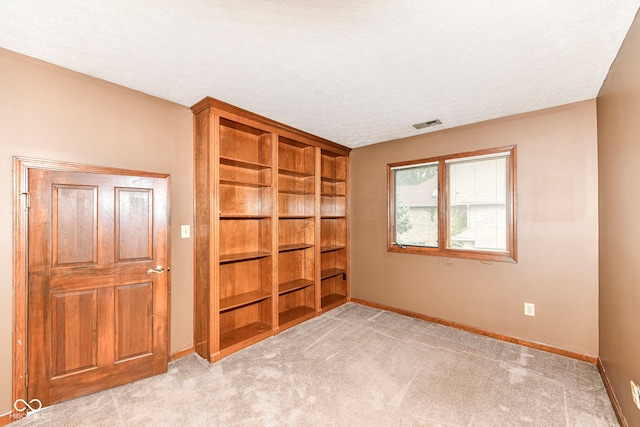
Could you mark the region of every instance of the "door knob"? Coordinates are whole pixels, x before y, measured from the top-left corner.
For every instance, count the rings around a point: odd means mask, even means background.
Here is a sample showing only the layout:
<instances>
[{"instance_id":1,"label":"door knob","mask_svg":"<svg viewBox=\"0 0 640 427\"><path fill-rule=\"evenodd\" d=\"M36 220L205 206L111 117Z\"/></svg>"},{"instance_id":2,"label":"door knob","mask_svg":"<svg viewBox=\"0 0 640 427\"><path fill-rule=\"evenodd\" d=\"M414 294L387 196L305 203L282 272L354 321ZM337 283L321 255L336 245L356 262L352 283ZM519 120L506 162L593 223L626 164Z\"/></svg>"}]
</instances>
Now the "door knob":
<instances>
[{"instance_id":1,"label":"door knob","mask_svg":"<svg viewBox=\"0 0 640 427\"><path fill-rule=\"evenodd\" d=\"M154 269L150 269L146 271L147 276L148 275L152 273L160 274L164 272L164 267L160 265L159 265Z\"/></svg>"}]
</instances>

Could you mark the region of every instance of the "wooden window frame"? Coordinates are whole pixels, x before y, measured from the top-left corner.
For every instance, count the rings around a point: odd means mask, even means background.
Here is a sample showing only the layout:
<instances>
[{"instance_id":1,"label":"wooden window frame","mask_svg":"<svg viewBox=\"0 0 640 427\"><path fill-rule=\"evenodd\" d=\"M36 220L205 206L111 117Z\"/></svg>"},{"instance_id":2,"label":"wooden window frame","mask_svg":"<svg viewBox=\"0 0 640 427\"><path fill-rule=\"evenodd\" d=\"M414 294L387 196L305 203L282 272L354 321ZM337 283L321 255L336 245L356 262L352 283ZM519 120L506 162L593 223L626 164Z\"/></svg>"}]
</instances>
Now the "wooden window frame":
<instances>
[{"instance_id":1,"label":"wooden window frame","mask_svg":"<svg viewBox=\"0 0 640 427\"><path fill-rule=\"evenodd\" d=\"M415 160L387 164L388 223L387 244L387 252L428 255L476 260L490 262L498 262L517 263L516 188L516 145L493 148ZM506 251L486 251L451 248L447 247L449 243L449 188L448 184L446 162L452 160L501 153L508 153L507 170L508 170L506 199L507 209ZM438 163L438 247L427 247L396 244L394 240L395 222L394 168L423 164L426 163Z\"/></svg>"}]
</instances>

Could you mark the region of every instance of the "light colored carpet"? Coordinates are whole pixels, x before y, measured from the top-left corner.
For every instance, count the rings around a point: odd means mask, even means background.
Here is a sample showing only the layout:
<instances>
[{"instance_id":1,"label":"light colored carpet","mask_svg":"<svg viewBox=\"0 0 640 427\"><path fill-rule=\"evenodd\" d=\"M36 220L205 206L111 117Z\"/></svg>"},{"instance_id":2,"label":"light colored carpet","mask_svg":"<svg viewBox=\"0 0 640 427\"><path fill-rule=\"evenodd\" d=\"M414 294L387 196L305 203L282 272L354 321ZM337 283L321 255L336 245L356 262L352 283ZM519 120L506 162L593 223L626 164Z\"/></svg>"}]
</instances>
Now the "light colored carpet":
<instances>
[{"instance_id":1,"label":"light colored carpet","mask_svg":"<svg viewBox=\"0 0 640 427\"><path fill-rule=\"evenodd\" d=\"M590 364L353 303L349 303L211 365L194 354L169 364L169 373L46 408L16 423L12 427L45 425L50 426L391 426L618 426L617 421L596 366Z\"/></svg>"}]
</instances>

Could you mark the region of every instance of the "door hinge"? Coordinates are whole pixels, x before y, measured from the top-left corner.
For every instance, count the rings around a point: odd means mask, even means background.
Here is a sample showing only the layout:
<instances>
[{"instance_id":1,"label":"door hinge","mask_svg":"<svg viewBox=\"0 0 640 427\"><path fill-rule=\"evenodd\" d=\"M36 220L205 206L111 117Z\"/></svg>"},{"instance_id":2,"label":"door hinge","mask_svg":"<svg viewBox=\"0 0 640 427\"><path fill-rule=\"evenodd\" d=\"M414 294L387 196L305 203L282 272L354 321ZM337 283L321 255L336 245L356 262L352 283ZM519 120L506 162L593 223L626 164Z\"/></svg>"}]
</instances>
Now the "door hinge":
<instances>
[{"instance_id":1,"label":"door hinge","mask_svg":"<svg viewBox=\"0 0 640 427\"><path fill-rule=\"evenodd\" d=\"M25 387L27 390L29 386L28 375L30 374L26 373L25 376Z\"/></svg>"},{"instance_id":2,"label":"door hinge","mask_svg":"<svg viewBox=\"0 0 640 427\"><path fill-rule=\"evenodd\" d=\"M26 192L22 192L21 195L25 196L25 208L29 209L30 207L30 193Z\"/></svg>"}]
</instances>

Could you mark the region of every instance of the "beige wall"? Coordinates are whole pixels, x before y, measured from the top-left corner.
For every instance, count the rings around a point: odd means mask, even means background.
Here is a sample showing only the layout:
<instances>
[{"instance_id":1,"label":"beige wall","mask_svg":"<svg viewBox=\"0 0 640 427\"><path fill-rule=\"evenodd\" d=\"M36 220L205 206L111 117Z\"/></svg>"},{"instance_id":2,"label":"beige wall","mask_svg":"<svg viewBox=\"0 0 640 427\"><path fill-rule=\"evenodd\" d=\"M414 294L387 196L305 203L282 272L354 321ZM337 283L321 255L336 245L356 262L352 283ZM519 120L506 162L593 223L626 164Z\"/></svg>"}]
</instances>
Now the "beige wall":
<instances>
[{"instance_id":1,"label":"beige wall","mask_svg":"<svg viewBox=\"0 0 640 427\"><path fill-rule=\"evenodd\" d=\"M172 174L172 293L171 350L174 352L192 346L192 287L192 240L180 238L179 224L191 224L193 216L192 187L192 114L188 108L146 95L10 52L0 48L0 320L0 415L11 410L12 261L12 156L23 156L108 166Z\"/></svg>"},{"instance_id":2,"label":"beige wall","mask_svg":"<svg viewBox=\"0 0 640 427\"><path fill-rule=\"evenodd\" d=\"M638 330L640 309L640 80L640 18L637 16L611 69L597 99L599 154L600 215L600 355L606 371L629 425L640 426L640 412L632 402L629 381L640 382L640 334Z\"/></svg>"},{"instance_id":3,"label":"beige wall","mask_svg":"<svg viewBox=\"0 0 640 427\"><path fill-rule=\"evenodd\" d=\"M358 298L420 313L592 356L598 352L598 261L596 104L593 100L360 148L351 152L351 211L352 296ZM393 253L386 252L387 212L386 167L389 163L512 144L517 144L517 178L518 264L511 264ZM523 316L523 302L535 303L536 317Z\"/></svg>"}]
</instances>

